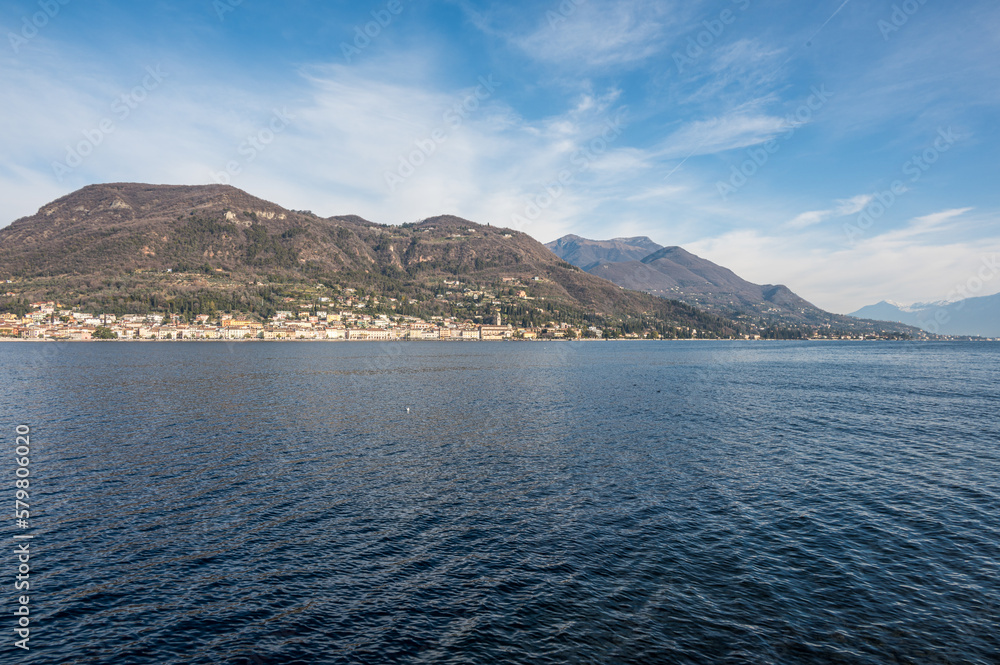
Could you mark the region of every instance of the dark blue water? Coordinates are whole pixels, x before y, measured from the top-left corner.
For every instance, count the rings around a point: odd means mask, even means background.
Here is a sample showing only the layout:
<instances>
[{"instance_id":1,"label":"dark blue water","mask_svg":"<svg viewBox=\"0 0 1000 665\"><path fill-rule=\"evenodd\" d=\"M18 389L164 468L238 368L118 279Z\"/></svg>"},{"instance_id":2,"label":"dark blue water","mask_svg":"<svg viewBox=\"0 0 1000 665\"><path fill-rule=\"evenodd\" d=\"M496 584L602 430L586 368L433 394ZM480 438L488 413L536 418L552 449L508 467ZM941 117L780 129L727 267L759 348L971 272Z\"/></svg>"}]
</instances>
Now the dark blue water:
<instances>
[{"instance_id":1,"label":"dark blue water","mask_svg":"<svg viewBox=\"0 0 1000 665\"><path fill-rule=\"evenodd\" d=\"M13 649L13 545L4 546L0 663L998 663L1000 652L1000 345L889 343L623 343L0 344L0 408L8 501L12 504L14 426L26 422L32 434L32 650ZM9 538L16 532L11 515L3 526Z\"/></svg>"}]
</instances>

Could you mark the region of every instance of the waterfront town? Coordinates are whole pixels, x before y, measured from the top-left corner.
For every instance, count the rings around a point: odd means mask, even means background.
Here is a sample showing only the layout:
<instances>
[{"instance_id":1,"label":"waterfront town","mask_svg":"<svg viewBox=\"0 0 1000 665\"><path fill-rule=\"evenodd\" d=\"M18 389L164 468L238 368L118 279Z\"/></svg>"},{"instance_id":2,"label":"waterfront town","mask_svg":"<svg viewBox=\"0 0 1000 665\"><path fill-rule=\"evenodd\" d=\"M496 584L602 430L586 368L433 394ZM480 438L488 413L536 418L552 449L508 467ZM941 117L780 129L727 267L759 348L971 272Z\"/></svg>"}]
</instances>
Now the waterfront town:
<instances>
[{"instance_id":1,"label":"waterfront town","mask_svg":"<svg viewBox=\"0 0 1000 665\"><path fill-rule=\"evenodd\" d=\"M538 327L519 327L503 323L499 310L492 321L480 323L449 317L432 317L428 320L410 316L373 315L349 310L321 310L309 305L299 305L300 311L291 309L278 311L267 320L235 314L199 315L185 322L180 315L159 313L115 315L76 311L55 301L31 302L31 311L22 316L11 313L0 313L0 340L64 341L118 340L127 341L177 341L222 340L228 341L281 340L397 341L406 340L441 340L472 341L597 339L612 337L627 339L657 339L656 333L630 333L611 335L593 325L585 328L554 321ZM871 335L825 335L817 331L806 339L879 339ZM696 329L683 329L686 340L702 337ZM761 339L761 335L743 335L743 339Z\"/></svg>"},{"instance_id":2,"label":"waterfront town","mask_svg":"<svg viewBox=\"0 0 1000 665\"><path fill-rule=\"evenodd\" d=\"M500 341L507 339L570 339L602 336L603 330L592 327L585 330L555 321L541 328L519 328L502 324L499 312L492 322L480 324L443 317L434 317L429 321L410 316L371 315L354 311L315 310L307 305L300 305L303 311L281 310L267 320L231 314L199 315L186 322L177 314L134 314L121 316L75 311L53 301L31 303L32 311L21 317L11 313L0 314L0 338L38 340L83 341L106 339L151 341L156 340L334 340L357 341L430 340Z\"/></svg>"},{"instance_id":3,"label":"waterfront town","mask_svg":"<svg viewBox=\"0 0 1000 665\"><path fill-rule=\"evenodd\" d=\"M56 301L31 303L32 311L21 318L11 314L0 314L0 337L40 340L84 341L100 339L139 340L338 340L370 341L455 339L460 340L501 340L515 338L530 339L539 336L540 330L515 328L500 323L499 314L492 325L463 323L439 317L432 321L403 316L372 315L348 311L279 311L268 320L263 321L243 316L227 314L195 316L192 322L182 322L180 316L167 314L125 315L96 314L65 309ZM583 332L565 325L554 324L542 334L552 338L581 337Z\"/></svg>"}]
</instances>

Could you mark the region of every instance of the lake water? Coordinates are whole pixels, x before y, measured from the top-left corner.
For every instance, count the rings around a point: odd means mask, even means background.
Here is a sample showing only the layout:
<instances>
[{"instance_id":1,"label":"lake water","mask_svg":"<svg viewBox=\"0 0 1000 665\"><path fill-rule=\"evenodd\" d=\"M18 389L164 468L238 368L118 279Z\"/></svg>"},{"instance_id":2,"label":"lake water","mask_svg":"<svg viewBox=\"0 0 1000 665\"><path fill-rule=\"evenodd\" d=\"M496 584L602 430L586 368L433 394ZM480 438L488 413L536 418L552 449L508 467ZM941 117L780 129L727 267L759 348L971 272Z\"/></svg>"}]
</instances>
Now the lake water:
<instances>
[{"instance_id":1,"label":"lake water","mask_svg":"<svg viewBox=\"0 0 1000 665\"><path fill-rule=\"evenodd\" d=\"M31 432L31 527L21 532L9 512L6 529L0 663L235 663L1000 663L1000 344L927 343L584 342L580 343L298 343L0 344L0 424L4 429L7 503L13 504L15 425L28 424ZM31 652L14 648L14 534L31 533Z\"/></svg>"}]
</instances>

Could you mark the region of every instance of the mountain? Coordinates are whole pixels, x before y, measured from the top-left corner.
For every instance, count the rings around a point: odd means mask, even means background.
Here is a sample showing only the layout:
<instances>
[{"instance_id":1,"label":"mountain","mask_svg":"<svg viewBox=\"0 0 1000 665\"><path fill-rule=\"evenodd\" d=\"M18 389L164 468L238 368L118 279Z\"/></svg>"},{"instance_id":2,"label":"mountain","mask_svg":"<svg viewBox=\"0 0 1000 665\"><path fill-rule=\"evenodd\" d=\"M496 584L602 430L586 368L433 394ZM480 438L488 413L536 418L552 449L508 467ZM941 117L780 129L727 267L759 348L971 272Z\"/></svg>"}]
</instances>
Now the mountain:
<instances>
[{"instance_id":1,"label":"mountain","mask_svg":"<svg viewBox=\"0 0 1000 665\"><path fill-rule=\"evenodd\" d=\"M628 288L645 291L659 296L684 300L704 308L734 311L759 309L762 303L768 303L771 307L801 312L814 307L783 286L760 286L744 280L728 269L696 256L679 247L665 247L636 262L606 263L591 267L590 272Z\"/></svg>"},{"instance_id":2,"label":"mountain","mask_svg":"<svg viewBox=\"0 0 1000 665\"><path fill-rule=\"evenodd\" d=\"M568 235L547 244L545 246L562 259L587 271L599 263L637 261L660 249L660 246L647 237L617 238L606 241L591 240L575 235Z\"/></svg>"},{"instance_id":3,"label":"mountain","mask_svg":"<svg viewBox=\"0 0 1000 665\"><path fill-rule=\"evenodd\" d=\"M891 301L882 301L874 305L865 306L857 311L850 314L852 316L877 320L898 322L920 327L918 315L921 308L914 309L908 306Z\"/></svg>"},{"instance_id":4,"label":"mountain","mask_svg":"<svg viewBox=\"0 0 1000 665\"><path fill-rule=\"evenodd\" d=\"M908 306L889 301L885 301L862 308L850 315L862 318L904 323L937 334L956 336L974 336L994 338L1000 337L1000 293L989 296L977 297L954 302L920 303Z\"/></svg>"},{"instance_id":5,"label":"mountain","mask_svg":"<svg viewBox=\"0 0 1000 665\"><path fill-rule=\"evenodd\" d=\"M537 241L522 232L479 224L449 215L400 226L382 225L354 216L320 217L310 212L287 209L227 185L173 186L120 183L88 186L42 207L35 215L19 219L0 231L0 280L10 279L9 295L0 297L0 308L44 298L108 313L166 307L187 313L207 307L265 313L308 291L318 298L330 289L353 289L372 297L396 298L400 314L483 317L502 307L509 320L569 320L630 328L642 325L688 327L724 335L733 334L732 323L682 304L623 289L562 261ZM484 303L479 295L488 288L497 300Z\"/></svg>"},{"instance_id":6,"label":"mountain","mask_svg":"<svg viewBox=\"0 0 1000 665\"><path fill-rule=\"evenodd\" d=\"M658 248L640 259L606 260L584 266L579 261L588 261L591 255L577 248L607 247L617 241L592 241L570 235L546 245L559 257L584 269L591 274L604 278L625 288L642 291L665 298L678 300L717 315L763 326L825 326L846 331L879 331L885 328L904 331L906 326L886 326L826 312L808 302L783 285L758 285L741 278L732 271L675 246Z\"/></svg>"}]
</instances>

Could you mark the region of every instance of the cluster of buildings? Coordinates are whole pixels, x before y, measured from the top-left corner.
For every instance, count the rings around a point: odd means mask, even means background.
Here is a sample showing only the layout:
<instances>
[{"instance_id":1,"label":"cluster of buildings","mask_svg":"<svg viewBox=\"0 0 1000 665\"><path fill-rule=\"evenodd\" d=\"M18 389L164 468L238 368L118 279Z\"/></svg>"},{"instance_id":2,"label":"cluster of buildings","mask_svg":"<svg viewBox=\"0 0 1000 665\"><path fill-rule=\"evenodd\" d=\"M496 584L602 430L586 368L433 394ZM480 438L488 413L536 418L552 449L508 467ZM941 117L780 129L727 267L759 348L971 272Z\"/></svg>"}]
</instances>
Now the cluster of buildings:
<instances>
[{"instance_id":1,"label":"cluster of buildings","mask_svg":"<svg viewBox=\"0 0 1000 665\"><path fill-rule=\"evenodd\" d=\"M439 317L431 321L403 316L371 315L348 311L338 312L319 311L300 313L279 310L268 322L226 314L213 318L202 314L190 322L182 322L179 316L166 314L124 315L96 314L65 309L57 301L31 303L32 311L22 317L12 314L0 314L0 337L25 339L86 341L96 339L143 340L335 340L356 341L427 340L459 340L498 341L508 339L532 339L540 336L576 338L582 335L582 331L556 322L542 330L517 328L502 324L499 313L491 324L475 324Z\"/></svg>"}]
</instances>

